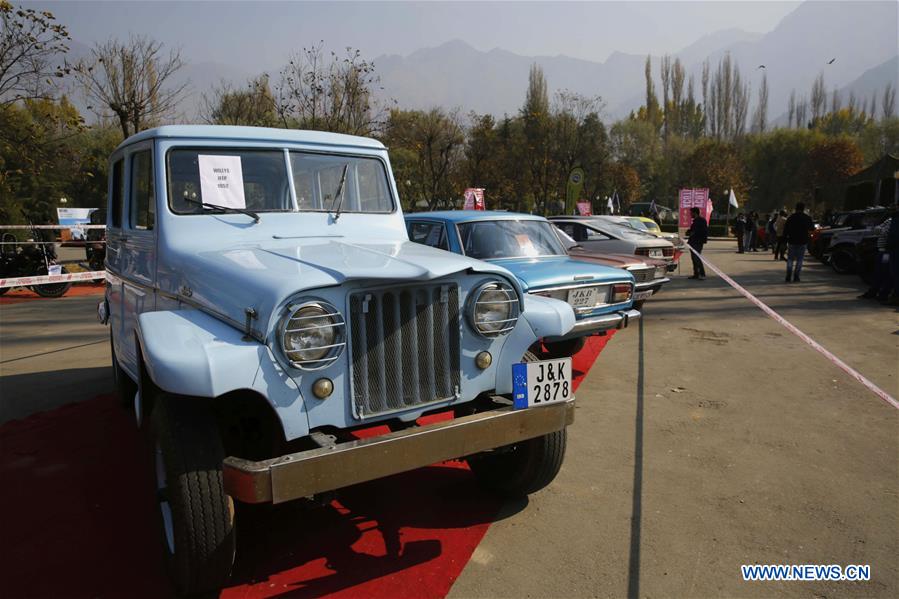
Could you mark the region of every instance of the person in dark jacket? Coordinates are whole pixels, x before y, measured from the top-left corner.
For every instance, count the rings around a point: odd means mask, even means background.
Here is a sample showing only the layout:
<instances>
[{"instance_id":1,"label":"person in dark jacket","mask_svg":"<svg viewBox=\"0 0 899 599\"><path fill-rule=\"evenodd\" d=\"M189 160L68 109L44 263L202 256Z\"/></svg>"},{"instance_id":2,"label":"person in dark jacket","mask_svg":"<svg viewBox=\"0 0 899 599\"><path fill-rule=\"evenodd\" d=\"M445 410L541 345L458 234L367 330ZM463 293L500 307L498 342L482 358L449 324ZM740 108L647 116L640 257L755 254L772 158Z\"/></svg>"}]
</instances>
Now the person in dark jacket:
<instances>
[{"instance_id":1,"label":"person in dark jacket","mask_svg":"<svg viewBox=\"0 0 899 599\"><path fill-rule=\"evenodd\" d=\"M814 228L814 223L811 217L804 212L805 206L802 201L796 204L794 213L788 217L784 227L784 232L788 246L787 253L787 259L786 282L799 282L806 248L810 240L810 233Z\"/></svg>"},{"instance_id":2,"label":"person in dark jacket","mask_svg":"<svg viewBox=\"0 0 899 599\"><path fill-rule=\"evenodd\" d=\"M734 231L737 241L738 248L737 253L744 253L744 239L746 227L746 221L743 213L738 213L734 226Z\"/></svg>"},{"instance_id":3,"label":"person in dark jacket","mask_svg":"<svg viewBox=\"0 0 899 599\"><path fill-rule=\"evenodd\" d=\"M693 249L691 256L693 267L693 274L689 279L705 280L706 276L704 265L699 256L708 239L708 224L704 217L700 216L700 208L695 207L691 209L692 222L690 227L687 232L689 246Z\"/></svg>"}]
</instances>

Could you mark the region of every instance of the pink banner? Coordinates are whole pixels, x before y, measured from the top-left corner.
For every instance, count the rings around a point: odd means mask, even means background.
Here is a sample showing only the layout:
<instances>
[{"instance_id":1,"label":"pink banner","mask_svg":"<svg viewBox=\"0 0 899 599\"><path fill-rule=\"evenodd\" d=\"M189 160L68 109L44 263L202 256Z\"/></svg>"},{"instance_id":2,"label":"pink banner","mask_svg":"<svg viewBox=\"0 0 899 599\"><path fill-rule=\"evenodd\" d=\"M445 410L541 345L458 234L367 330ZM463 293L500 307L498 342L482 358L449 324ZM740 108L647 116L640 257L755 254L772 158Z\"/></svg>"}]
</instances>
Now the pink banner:
<instances>
[{"instance_id":1,"label":"pink banner","mask_svg":"<svg viewBox=\"0 0 899 599\"><path fill-rule=\"evenodd\" d=\"M583 201L581 202L577 202L577 206L578 212L581 216L592 216L592 204L588 201Z\"/></svg>"},{"instance_id":2,"label":"pink banner","mask_svg":"<svg viewBox=\"0 0 899 599\"><path fill-rule=\"evenodd\" d=\"M679 205L679 228L689 228L692 223L692 217L690 213L693 207L699 208L702 216L708 221L710 218L712 210L712 204L707 187L702 189L681 189L679 193L680 200Z\"/></svg>"},{"instance_id":3,"label":"pink banner","mask_svg":"<svg viewBox=\"0 0 899 599\"><path fill-rule=\"evenodd\" d=\"M484 188L467 188L464 193L464 204L463 208L466 210L486 210L486 207L484 193Z\"/></svg>"}]
</instances>

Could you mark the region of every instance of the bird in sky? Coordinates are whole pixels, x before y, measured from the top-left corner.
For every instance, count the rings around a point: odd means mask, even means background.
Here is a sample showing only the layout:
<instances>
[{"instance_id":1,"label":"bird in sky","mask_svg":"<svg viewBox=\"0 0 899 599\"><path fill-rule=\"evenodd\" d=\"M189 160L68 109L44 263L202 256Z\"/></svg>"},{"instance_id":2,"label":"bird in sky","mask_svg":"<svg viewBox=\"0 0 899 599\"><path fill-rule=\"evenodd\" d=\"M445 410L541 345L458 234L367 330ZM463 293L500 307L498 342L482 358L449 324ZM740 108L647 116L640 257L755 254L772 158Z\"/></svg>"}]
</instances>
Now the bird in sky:
<instances>
[{"instance_id":1,"label":"bird in sky","mask_svg":"<svg viewBox=\"0 0 899 599\"><path fill-rule=\"evenodd\" d=\"M835 62L836 58L832 58L831 60L827 62L828 65L833 64Z\"/></svg>"},{"instance_id":2,"label":"bird in sky","mask_svg":"<svg viewBox=\"0 0 899 599\"><path fill-rule=\"evenodd\" d=\"M757 71L759 69L766 69L766 65L762 64L757 67Z\"/></svg>"}]
</instances>

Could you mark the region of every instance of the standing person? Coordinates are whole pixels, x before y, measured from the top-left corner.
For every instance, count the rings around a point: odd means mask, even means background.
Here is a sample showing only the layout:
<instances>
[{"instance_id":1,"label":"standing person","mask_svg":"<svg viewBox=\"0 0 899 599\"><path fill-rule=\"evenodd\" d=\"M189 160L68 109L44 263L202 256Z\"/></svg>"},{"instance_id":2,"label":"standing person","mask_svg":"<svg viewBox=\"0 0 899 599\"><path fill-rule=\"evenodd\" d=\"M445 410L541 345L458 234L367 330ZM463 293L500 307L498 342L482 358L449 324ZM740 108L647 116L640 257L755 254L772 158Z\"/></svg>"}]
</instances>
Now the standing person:
<instances>
[{"instance_id":1,"label":"standing person","mask_svg":"<svg viewBox=\"0 0 899 599\"><path fill-rule=\"evenodd\" d=\"M890 306L899 306L899 206L893 210L890 224L887 235L886 248L892 281L892 291L885 303Z\"/></svg>"},{"instance_id":2,"label":"standing person","mask_svg":"<svg viewBox=\"0 0 899 599\"><path fill-rule=\"evenodd\" d=\"M787 211L781 210L777 216L775 224L776 243L774 260L786 260L785 253L786 249L785 226L787 219Z\"/></svg>"},{"instance_id":3,"label":"standing person","mask_svg":"<svg viewBox=\"0 0 899 599\"><path fill-rule=\"evenodd\" d=\"M776 252L776 232L775 225L777 216L776 212L772 212L769 216L766 226L766 249L770 249L772 253Z\"/></svg>"},{"instance_id":4,"label":"standing person","mask_svg":"<svg viewBox=\"0 0 899 599\"><path fill-rule=\"evenodd\" d=\"M691 210L692 222L690 227L687 232L689 246L694 250L691 254L693 269L693 274L689 279L705 280L706 276L704 265L699 255L708 239L708 225L706 219L701 216L699 207L693 207Z\"/></svg>"},{"instance_id":5,"label":"standing person","mask_svg":"<svg viewBox=\"0 0 899 599\"><path fill-rule=\"evenodd\" d=\"M810 216L804 213L805 207L804 202L797 202L794 213L787 218L784 229L788 246L787 259L786 282L800 282L800 273L802 268L806 247L810 239L810 231L814 229L814 224Z\"/></svg>"},{"instance_id":6,"label":"standing person","mask_svg":"<svg viewBox=\"0 0 899 599\"><path fill-rule=\"evenodd\" d=\"M895 215L873 229L877 235L876 242L877 252L874 275L874 280L868 291L858 297L862 299L876 299L882 302L887 302L895 286L891 272L892 260L891 252L888 248L889 234L892 222L896 218Z\"/></svg>"},{"instance_id":7,"label":"standing person","mask_svg":"<svg viewBox=\"0 0 899 599\"><path fill-rule=\"evenodd\" d=\"M744 242L743 244L745 252L752 252L752 243L754 235L755 223L752 212L747 212L746 219L744 237Z\"/></svg>"},{"instance_id":8,"label":"standing person","mask_svg":"<svg viewBox=\"0 0 899 599\"><path fill-rule=\"evenodd\" d=\"M738 248L737 253L744 254L744 241L746 226L745 215L741 212L737 216L734 226L734 231L737 241Z\"/></svg>"}]
</instances>

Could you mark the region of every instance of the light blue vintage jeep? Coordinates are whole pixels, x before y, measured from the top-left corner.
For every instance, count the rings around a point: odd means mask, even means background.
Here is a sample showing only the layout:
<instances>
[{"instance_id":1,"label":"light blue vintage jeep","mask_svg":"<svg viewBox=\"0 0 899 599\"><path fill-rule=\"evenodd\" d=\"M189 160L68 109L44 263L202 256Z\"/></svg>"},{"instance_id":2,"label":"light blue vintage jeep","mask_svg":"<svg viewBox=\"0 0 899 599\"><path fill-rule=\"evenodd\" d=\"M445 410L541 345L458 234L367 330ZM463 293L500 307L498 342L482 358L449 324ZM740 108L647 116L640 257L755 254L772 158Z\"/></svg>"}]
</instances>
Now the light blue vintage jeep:
<instances>
[{"instance_id":1,"label":"light blue vintage jeep","mask_svg":"<svg viewBox=\"0 0 899 599\"><path fill-rule=\"evenodd\" d=\"M165 551L176 586L184 594L212 590L225 583L235 556L235 503L277 503L324 494L346 486L454 458L466 458L480 481L497 492L520 495L537 491L555 478L565 454L566 426L573 421L570 361L529 363L529 347L539 338L566 334L576 323L571 306L558 300L523 294L517 279L502 267L409 242L385 147L375 140L328 133L238 127L166 126L127 138L111 156L108 212L107 291L98 313L110 328L114 371L120 395L146 433L153 455ZM390 433L360 440L352 432L378 424L388 424ZM420 423L422 416L449 410L453 419ZM517 385L513 407L513 364Z\"/></svg>"}]
</instances>

